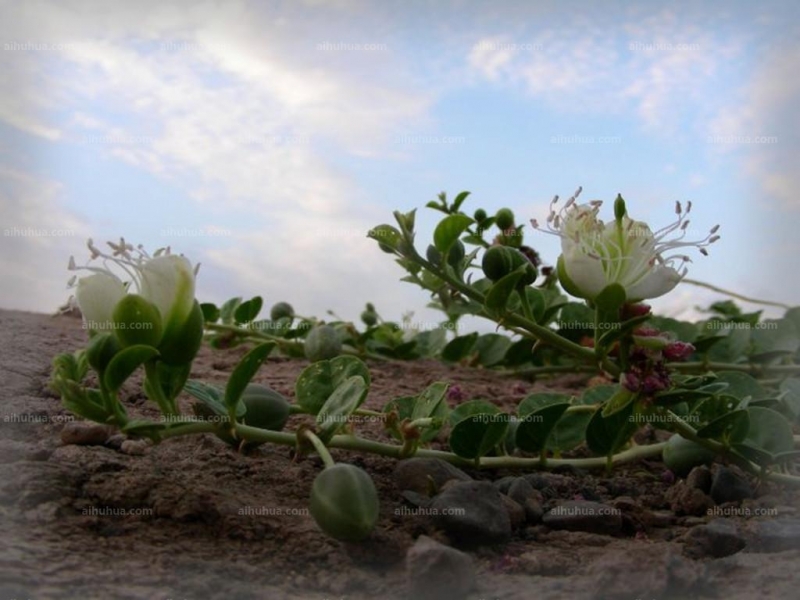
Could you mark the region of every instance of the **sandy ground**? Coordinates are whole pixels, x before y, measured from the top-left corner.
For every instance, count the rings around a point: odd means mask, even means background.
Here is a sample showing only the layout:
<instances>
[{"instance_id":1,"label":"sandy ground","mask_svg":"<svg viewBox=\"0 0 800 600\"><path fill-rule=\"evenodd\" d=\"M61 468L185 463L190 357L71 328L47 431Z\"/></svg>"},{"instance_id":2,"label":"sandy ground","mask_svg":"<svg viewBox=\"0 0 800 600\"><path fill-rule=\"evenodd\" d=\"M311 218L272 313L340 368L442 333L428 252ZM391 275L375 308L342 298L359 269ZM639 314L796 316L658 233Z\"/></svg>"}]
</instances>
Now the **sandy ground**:
<instances>
[{"instance_id":1,"label":"sandy ground","mask_svg":"<svg viewBox=\"0 0 800 600\"><path fill-rule=\"evenodd\" d=\"M0 310L0 599L93 598L167 599L246 598L405 598L408 588L405 554L421 533L440 537L424 516L397 515L406 504L393 478L394 460L336 452L334 457L361 465L373 476L381 497L381 515L376 533L363 544L346 545L324 537L306 511L310 486L321 467L315 458L293 463L288 447L262 446L249 456L240 455L210 434L168 440L139 454L128 454L111 444L92 446L63 445L60 432L70 417L46 386L53 355L80 347L86 339L78 319ZM683 535L701 519L676 518L666 527L631 518L628 528L617 537L578 532L552 531L542 525L518 529L508 545L471 551L479 583L469 598L557 599L718 598L796 598L800 549L769 553L746 550L723 559L690 559L683 555ZM437 379L458 383L468 397L484 397L508 409L535 388L530 382L511 380L486 371L425 362L371 364L373 382L367 407L378 408L395 396L416 393ZM595 493L610 502L625 491L644 512L665 509L663 466L658 462L624 468L607 480L599 473L573 473L562 495L565 500L578 493ZM245 349L217 350L203 348L192 376L211 382L223 382ZM306 362L271 358L256 379L291 397L295 378ZM127 385L122 395L130 414L157 419L157 412L134 384ZM766 487L758 491L787 518L796 518L797 494ZM386 438L378 424L365 424L364 433L376 439ZM475 479L496 479L509 473L469 472ZM186 396L181 405L188 411L191 401ZM743 521L739 526L746 532L751 524Z\"/></svg>"}]
</instances>

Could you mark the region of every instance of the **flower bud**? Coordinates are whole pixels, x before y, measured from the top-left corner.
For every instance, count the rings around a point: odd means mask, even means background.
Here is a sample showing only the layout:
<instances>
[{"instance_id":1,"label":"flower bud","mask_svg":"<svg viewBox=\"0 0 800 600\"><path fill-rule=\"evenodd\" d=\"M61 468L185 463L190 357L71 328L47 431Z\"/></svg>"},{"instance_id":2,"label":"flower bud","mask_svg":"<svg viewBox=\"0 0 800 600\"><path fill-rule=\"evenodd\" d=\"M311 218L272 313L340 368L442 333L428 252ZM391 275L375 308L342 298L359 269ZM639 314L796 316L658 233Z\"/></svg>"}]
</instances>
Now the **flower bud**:
<instances>
[{"instance_id":1,"label":"flower bud","mask_svg":"<svg viewBox=\"0 0 800 600\"><path fill-rule=\"evenodd\" d=\"M666 360L675 361L683 361L690 357L694 353L695 348L692 344L679 341L668 344L662 351L663 355Z\"/></svg>"},{"instance_id":2,"label":"flower bud","mask_svg":"<svg viewBox=\"0 0 800 600\"><path fill-rule=\"evenodd\" d=\"M515 218L514 214L510 209L506 208L502 208L497 211L495 218L495 223L500 230L505 231L514 227L515 223Z\"/></svg>"},{"instance_id":3,"label":"flower bud","mask_svg":"<svg viewBox=\"0 0 800 600\"><path fill-rule=\"evenodd\" d=\"M116 336L123 347L141 344L157 347L162 337L162 327L161 316L157 307L138 294L129 294L117 303L113 313L114 329Z\"/></svg>"},{"instance_id":4,"label":"flower bud","mask_svg":"<svg viewBox=\"0 0 800 600\"><path fill-rule=\"evenodd\" d=\"M271 307L270 314L270 318L272 321L276 321L282 318L286 318L293 319L295 315L294 309L289 303L283 302L278 302Z\"/></svg>"},{"instance_id":5,"label":"flower bud","mask_svg":"<svg viewBox=\"0 0 800 600\"><path fill-rule=\"evenodd\" d=\"M326 469L315 478L311 493L310 512L318 525L325 533L340 541L356 542L365 539L374 528L378 520L379 508L378 494L371 477L363 470L351 464L339 463Z\"/></svg>"}]
</instances>

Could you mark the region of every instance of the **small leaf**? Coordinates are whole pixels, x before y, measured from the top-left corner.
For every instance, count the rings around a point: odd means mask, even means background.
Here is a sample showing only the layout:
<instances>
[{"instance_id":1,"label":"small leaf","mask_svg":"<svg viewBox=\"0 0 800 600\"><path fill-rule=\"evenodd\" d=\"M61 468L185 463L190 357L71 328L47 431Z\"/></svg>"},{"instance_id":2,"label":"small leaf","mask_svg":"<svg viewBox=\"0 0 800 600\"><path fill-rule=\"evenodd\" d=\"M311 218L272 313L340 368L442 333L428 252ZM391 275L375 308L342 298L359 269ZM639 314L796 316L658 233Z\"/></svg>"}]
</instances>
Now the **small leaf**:
<instances>
[{"instance_id":1,"label":"small leaf","mask_svg":"<svg viewBox=\"0 0 800 600\"><path fill-rule=\"evenodd\" d=\"M411 415L411 420L432 417L442 403L446 405L445 397L449 384L445 382L435 382L429 386L417 396Z\"/></svg>"},{"instance_id":2,"label":"small leaf","mask_svg":"<svg viewBox=\"0 0 800 600\"><path fill-rule=\"evenodd\" d=\"M471 193L468 191L463 191L457 195L452 204L452 209L454 212L459 210L461 205L467 198Z\"/></svg>"},{"instance_id":3,"label":"small leaf","mask_svg":"<svg viewBox=\"0 0 800 600\"><path fill-rule=\"evenodd\" d=\"M706 439L713 439L729 446L730 445L742 442L748 434L749 424L749 415L747 410L739 409L721 416L715 419L708 424L697 431L698 437Z\"/></svg>"},{"instance_id":4,"label":"small leaf","mask_svg":"<svg viewBox=\"0 0 800 600\"><path fill-rule=\"evenodd\" d=\"M263 300L260 296L256 296L251 299L239 305L234 312L234 319L237 324L242 324L249 323L257 317L263 305Z\"/></svg>"},{"instance_id":5,"label":"small leaf","mask_svg":"<svg viewBox=\"0 0 800 600\"><path fill-rule=\"evenodd\" d=\"M569 403L554 403L535 410L522 417L517 428L515 441L518 448L526 452L541 452L546 446L551 433L569 407Z\"/></svg>"},{"instance_id":6,"label":"small leaf","mask_svg":"<svg viewBox=\"0 0 800 600\"><path fill-rule=\"evenodd\" d=\"M780 413L767 408L751 406L746 409L749 419L749 428L743 442L761 449L773 455L793 451L794 447L793 435L791 425Z\"/></svg>"},{"instance_id":7,"label":"small leaf","mask_svg":"<svg viewBox=\"0 0 800 600\"><path fill-rule=\"evenodd\" d=\"M470 416L478 414L496 414L501 411L497 406L485 400L478 399L465 402L457 406L449 413L448 422L451 427L455 426L458 422Z\"/></svg>"},{"instance_id":8,"label":"small leaf","mask_svg":"<svg viewBox=\"0 0 800 600\"><path fill-rule=\"evenodd\" d=\"M518 283L524 274L524 269L517 269L500 278L497 282L493 284L485 298L485 307L490 315L499 315L504 312L508 303L512 293L516 291Z\"/></svg>"},{"instance_id":9,"label":"small leaf","mask_svg":"<svg viewBox=\"0 0 800 600\"><path fill-rule=\"evenodd\" d=\"M485 367L489 367L494 366L502 362L511 344L511 340L506 336L499 334L490 333L479 336L475 345L475 349L478 355L477 359L479 364Z\"/></svg>"},{"instance_id":10,"label":"small leaf","mask_svg":"<svg viewBox=\"0 0 800 600\"><path fill-rule=\"evenodd\" d=\"M219 307L212 303L201 303L200 307L203 314L204 320L207 323L215 323L220 319L221 312Z\"/></svg>"},{"instance_id":11,"label":"small leaf","mask_svg":"<svg viewBox=\"0 0 800 600\"><path fill-rule=\"evenodd\" d=\"M143 364L159 355L159 351L151 346L141 345L133 345L122 350L115 355L108 364L103 375L103 381L106 388L113 392L117 392L128 378Z\"/></svg>"},{"instance_id":12,"label":"small leaf","mask_svg":"<svg viewBox=\"0 0 800 600\"><path fill-rule=\"evenodd\" d=\"M621 387L606 403L602 411L602 416L606 418L626 408L637 396L637 394Z\"/></svg>"},{"instance_id":13,"label":"small leaf","mask_svg":"<svg viewBox=\"0 0 800 600\"><path fill-rule=\"evenodd\" d=\"M317 414L332 393L344 381L350 377L357 375L362 377L368 386L370 382L370 376L368 367L358 358L351 356L339 356L334 359L319 361L310 365L304 369L298 377L295 384L295 394L298 405L311 414Z\"/></svg>"},{"instance_id":14,"label":"small leaf","mask_svg":"<svg viewBox=\"0 0 800 600\"><path fill-rule=\"evenodd\" d=\"M238 412L238 407L242 395L245 389L275 346L275 342L267 342L259 345L255 347L246 354L237 365L231 375L227 383L225 391L224 400L225 405L229 412L234 411Z\"/></svg>"},{"instance_id":15,"label":"small leaf","mask_svg":"<svg viewBox=\"0 0 800 600\"><path fill-rule=\"evenodd\" d=\"M442 360L450 362L458 362L470 354L479 336L478 332L474 332L467 335L457 337L450 341L443 349L441 355Z\"/></svg>"},{"instance_id":16,"label":"small leaf","mask_svg":"<svg viewBox=\"0 0 800 600\"><path fill-rule=\"evenodd\" d=\"M452 452L463 458L470 459L475 459L486 455L504 439L509 423L509 416L501 414L480 414L472 415L460 421L453 428L450 434L449 443Z\"/></svg>"},{"instance_id":17,"label":"small leaf","mask_svg":"<svg viewBox=\"0 0 800 600\"><path fill-rule=\"evenodd\" d=\"M591 451L600 455L607 456L615 453L624 446L639 427L640 423L633 418L635 403L630 403L625 408L605 418L600 410L594 413L586 428L586 442Z\"/></svg>"},{"instance_id":18,"label":"small leaf","mask_svg":"<svg viewBox=\"0 0 800 600\"><path fill-rule=\"evenodd\" d=\"M333 392L319 411L316 421L319 428L319 437L326 444L338 430L348 422L349 418L365 399L368 392L368 385L361 376L355 375L344 380Z\"/></svg>"},{"instance_id":19,"label":"small leaf","mask_svg":"<svg viewBox=\"0 0 800 600\"><path fill-rule=\"evenodd\" d=\"M435 248L446 257L451 247L468 226L474 222L470 217L462 214L454 214L446 217L440 221L435 230L433 235Z\"/></svg>"},{"instance_id":20,"label":"small leaf","mask_svg":"<svg viewBox=\"0 0 800 600\"><path fill-rule=\"evenodd\" d=\"M232 298L224 303L220 309L220 319L223 324L230 325L234 323L234 314L236 309L242 301L242 297L235 297L237 298Z\"/></svg>"}]
</instances>

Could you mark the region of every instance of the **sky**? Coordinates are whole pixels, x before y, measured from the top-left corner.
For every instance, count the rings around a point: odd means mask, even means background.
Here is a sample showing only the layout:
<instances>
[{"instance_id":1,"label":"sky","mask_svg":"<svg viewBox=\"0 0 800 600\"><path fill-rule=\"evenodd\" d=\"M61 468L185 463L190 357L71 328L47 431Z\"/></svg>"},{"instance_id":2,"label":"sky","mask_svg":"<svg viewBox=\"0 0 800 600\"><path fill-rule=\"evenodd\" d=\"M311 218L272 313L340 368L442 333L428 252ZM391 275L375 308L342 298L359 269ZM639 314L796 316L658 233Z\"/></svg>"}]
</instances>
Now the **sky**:
<instances>
[{"instance_id":1,"label":"sky","mask_svg":"<svg viewBox=\"0 0 800 600\"><path fill-rule=\"evenodd\" d=\"M545 218L553 195L568 197L581 185L584 200L606 200L602 215L610 220L614 196L625 196L630 215L657 228L673 222L675 201L694 203L688 237L701 238L717 223L722 237L705 257L692 250L689 277L752 296L799 305L800 129L800 4L793 2L438 1L319 0L247 2L0 1L0 307L51 313L68 299L68 256L80 263L89 257L85 241L125 240L153 249L166 246L200 264L197 293L201 301L221 302L230 297L261 295L267 305L288 300L300 314L356 319L367 301L385 318L396 320L409 310L420 324L439 320L423 290L399 281L404 272L365 235L371 226L393 222L392 211L418 208L418 245L426 246L439 214L421 207L439 193L473 192L464 209L511 207L520 222ZM724 296L686 284L652 303L659 312L685 319ZM559 254L559 240L527 228L526 239L552 265Z\"/></svg>"}]
</instances>

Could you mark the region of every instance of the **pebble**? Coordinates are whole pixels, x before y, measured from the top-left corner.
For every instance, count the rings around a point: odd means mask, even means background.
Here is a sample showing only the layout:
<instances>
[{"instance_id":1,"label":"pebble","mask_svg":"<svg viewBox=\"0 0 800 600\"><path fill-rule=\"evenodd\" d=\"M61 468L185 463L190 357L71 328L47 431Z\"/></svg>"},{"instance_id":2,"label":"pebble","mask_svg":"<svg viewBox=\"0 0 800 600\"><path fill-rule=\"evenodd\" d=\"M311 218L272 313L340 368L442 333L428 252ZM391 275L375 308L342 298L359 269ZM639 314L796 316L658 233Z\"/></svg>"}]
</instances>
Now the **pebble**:
<instances>
[{"instance_id":1,"label":"pebble","mask_svg":"<svg viewBox=\"0 0 800 600\"><path fill-rule=\"evenodd\" d=\"M128 439L123 441L120 447L120 451L125 454L132 455L144 455L150 443L146 440L140 439L136 440L132 439Z\"/></svg>"},{"instance_id":2,"label":"pebble","mask_svg":"<svg viewBox=\"0 0 800 600\"><path fill-rule=\"evenodd\" d=\"M416 542L406 553L406 577L410 597L422 600L438 600L442 598L464 598L475 588L476 581L473 560L468 554L440 543L424 535L418 538Z\"/></svg>"},{"instance_id":3,"label":"pebble","mask_svg":"<svg viewBox=\"0 0 800 600\"><path fill-rule=\"evenodd\" d=\"M713 477L710 493L711 498L718 504L723 504L729 502L735 502L753 497L753 489L746 477L727 467L721 466L717 470Z\"/></svg>"},{"instance_id":4,"label":"pebble","mask_svg":"<svg viewBox=\"0 0 800 600\"><path fill-rule=\"evenodd\" d=\"M512 529L518 529L524 525L526 521L526 510L517 502L508 496L506 495L501 495L501 498L510 518Z\"/></svg>"},{"instance_id":5,"label":"pebble","mask_svg":"<svg viewBox=\"0 0 800 600\"><path fill-rule=\"evenodd\" d=\"M710 469L704 465L693 467L686 478L686 483L689 487L701 490L703 493L707 494L711 491L713 477Z\"/></svg>"},{"instance_id":6,"label":"pebble","mask_svg":"<svg viewBox=\"0 0 800 600\"><path fill-rule=\"evenodd\" d=\"M436 488L432 491L437 492L450 480L471 481L471 477L456 467L440 459L432 458L411 458L399 462L394 471L395 482L401 490L408 490L425 495L431 495L431 487Z\"/></svg>"},{"instance_id":7,"label":"pebble","mask_svg":"<svg viewBox=\"0 0 800 600\"><path fill-rule=\"evenodd\" d=\"M665 493L665 499L670 505L670 509L677 515L703 516L714 506L714 501L707 495L697 488L690 487L685 481L678 481L675 485L671 486Z\"/></svg>"},{"instance_id":8,"label":"pebble","mask_svg":"<svg viewBox=\"0 0 800 600\"><path fill-rule=\"evenodd\" d=\"M720 558L737 553L745 547L747 541L738 531L736 525L732 520L725 518L717 518L704 525L694 527L686 534L684 551L687 556L697 559L707 557Z\"/></svg>"},{"instance_id":9,"label":"pebble","mask_svg":"<svg viewBox=\"0 0 800 600\"><path fill-rule=\"evenodd\" d=\"M525 478L519 477L512 482L508 489L507 496L519 504L524 505L525 501L535 493L538 493ZM539 495L541 497L540 492Z\"/></svg>"},{"instance_id":10,"label":"pebble","mask_svg":"<svg viewBox=\"0 0 800 600\"><path fill-rule=\"evenodd\" d=\"M749 548L754 552L770 553L791 550L800 550L800 519L794 518L779 518L777 519L754 522Z\"/></svg>"},{"instance_id":11,"label":"pebble","mask_svg":"<svg viewBox=\"0 0 800 600\"><path fill-rule=\"evenodd\" d=\"M542 520L544 524L553 529L561 529L611 535L620 533L622 526L622 516L619 510L605 504L592 501L574 500L560 503L544 515Z\"/></svg>"},{"instance_id":12,"label":"pebble","mask_svg":"<svg viewBox=\"0 0 800 600\"><path fill-rule=\"evenodd\" d=\"M96 423L79 421L73 421L67 423L61 431L61 439L64 445L103 445L111 435L114 430L109 426Z\"/></svg>"},{"instance_id":13,"label":"pebble","mask_svg":"<svg viewBox=\"0 0 800 600\"><path fill-rule=\"evenodd\" d=\"M483 481L470 481L452 484L448 489L435 498L431 506L434 511L433 519L436 526L441 529L456 543L466 546L475 546L497 544L507 541L511 536L511 519L503 501L503 496L491 483Z\"/></svg>"}]
</instances>

